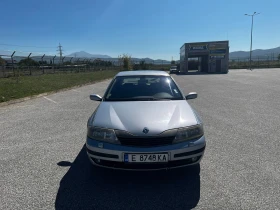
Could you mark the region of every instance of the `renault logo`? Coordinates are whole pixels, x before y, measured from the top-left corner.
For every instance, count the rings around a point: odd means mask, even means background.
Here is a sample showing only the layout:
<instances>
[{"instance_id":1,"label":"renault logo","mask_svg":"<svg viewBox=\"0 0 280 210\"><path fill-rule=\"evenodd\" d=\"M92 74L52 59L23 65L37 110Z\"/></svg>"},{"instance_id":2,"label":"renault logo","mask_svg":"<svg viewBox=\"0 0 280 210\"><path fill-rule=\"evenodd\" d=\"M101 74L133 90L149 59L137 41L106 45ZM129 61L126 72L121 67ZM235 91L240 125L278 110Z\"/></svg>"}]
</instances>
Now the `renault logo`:
<instances>
[{"instance_id":1,"label":"renault logo","mask_svg":"<svg viewBox=\"0 0 280 210\"><path fill-rule=\"evenodd\" d=\"M143 130L143 133L147 134L149 131L149 130L146 126Z\"/></svg>"}]
</instances>

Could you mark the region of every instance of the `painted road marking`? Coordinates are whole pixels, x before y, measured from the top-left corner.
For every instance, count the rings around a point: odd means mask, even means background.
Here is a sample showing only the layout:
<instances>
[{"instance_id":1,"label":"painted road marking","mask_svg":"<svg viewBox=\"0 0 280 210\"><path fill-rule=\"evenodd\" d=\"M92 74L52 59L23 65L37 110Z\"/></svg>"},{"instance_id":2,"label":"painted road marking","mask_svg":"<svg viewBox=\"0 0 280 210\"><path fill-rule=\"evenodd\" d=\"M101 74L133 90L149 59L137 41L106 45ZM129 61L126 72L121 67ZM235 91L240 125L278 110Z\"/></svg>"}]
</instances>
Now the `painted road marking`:
<instances>
[{"instance_id":1,"label":"painted road marking","mask_svg":"<svg viewBox=\"0 0 280 210\"><path fill-rule=\"evenodd\" d=\"M49 98L44 96L45 99L57 104L57 102Z\"/></svg>"},{"instance_id":2,"label":"painted road marking","mask_svg":"<svg viewBox=\"0 0 280 210\"><path fill-rule=\"evenodd\" d=\"M72 91L76 92L80 92L78 93L82 92L74 89L72 89L72 90Z\"/></svg>"}]
</instances>

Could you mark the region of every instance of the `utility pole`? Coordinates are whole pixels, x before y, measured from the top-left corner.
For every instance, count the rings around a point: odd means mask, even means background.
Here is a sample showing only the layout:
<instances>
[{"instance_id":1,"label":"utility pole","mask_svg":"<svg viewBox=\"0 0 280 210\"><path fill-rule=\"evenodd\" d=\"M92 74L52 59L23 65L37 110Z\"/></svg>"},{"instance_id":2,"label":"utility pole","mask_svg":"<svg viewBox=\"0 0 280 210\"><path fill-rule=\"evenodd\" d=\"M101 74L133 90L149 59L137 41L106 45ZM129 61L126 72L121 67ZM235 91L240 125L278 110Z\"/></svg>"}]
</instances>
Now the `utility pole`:
<instances>
[{"instance_id":1,"label":"utility pole","mask_svg":"<svg viewBox=\"0 0 280 210\"><path fill-rule=\"evenodd\" d=\"M63 53L62 50L63 52L61 44L59 42L58 50L57 51L59 52L60 60L60 64L62 61L62 57Z\"/></svg>"},{"instance_id":2,"label":"utility pole","mask_svg":"<svg viewBox=\"0 0 280 210\"><path fill-rule=\"evenodd\" d=\"M251 61L252 59L252 41L253 27L253 20L254 16L259 14L261 13L257 13L255 11L252 15L246 14L244 15L249 16L253 17L252 18L251 29L251 37L250 52L250 70L252 71Z\"/></svg>"}]
</instances>

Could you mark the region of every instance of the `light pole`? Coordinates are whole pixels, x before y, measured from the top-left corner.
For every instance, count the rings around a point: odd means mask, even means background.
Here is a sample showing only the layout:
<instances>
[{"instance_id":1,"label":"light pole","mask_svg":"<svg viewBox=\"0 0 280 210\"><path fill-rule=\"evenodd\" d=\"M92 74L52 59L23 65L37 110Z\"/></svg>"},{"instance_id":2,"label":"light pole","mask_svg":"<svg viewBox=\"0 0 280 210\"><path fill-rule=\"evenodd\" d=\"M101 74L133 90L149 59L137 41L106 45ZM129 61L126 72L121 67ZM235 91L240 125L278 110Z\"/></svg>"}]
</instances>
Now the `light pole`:
<instances>
[{"instance_id":1,"label":"light pole","mask_svg":"<svg viewBox=\"0 0 280 210\"><path fill-rule=\"evenodd\" d=\"M251 32L251 38L250 53L250 70L252 70L251 65L252 51L252 40L253 26L253 20L254 16L259 14L261 13L258 13L254 12L254 13L250 15L251 14L244 14L247 16L251 16L252 17Z\"/></svg>"}]
</instances>

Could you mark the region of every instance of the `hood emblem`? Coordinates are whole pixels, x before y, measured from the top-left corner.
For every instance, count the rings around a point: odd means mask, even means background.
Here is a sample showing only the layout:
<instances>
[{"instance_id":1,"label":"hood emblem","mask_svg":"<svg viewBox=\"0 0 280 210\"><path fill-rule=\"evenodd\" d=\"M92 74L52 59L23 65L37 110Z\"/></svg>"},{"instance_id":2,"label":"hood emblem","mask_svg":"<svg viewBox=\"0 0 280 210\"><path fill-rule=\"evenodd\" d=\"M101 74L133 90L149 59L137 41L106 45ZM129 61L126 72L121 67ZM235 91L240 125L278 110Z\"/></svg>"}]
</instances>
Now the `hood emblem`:
<instances>
[{"instance_id":1,"label":"hood emblem","mask_svg":"<svg viewBox=\"0 0 280 210\"><path fill-rule=\"evenodd\" d=\"M143 130L143 133L147 134L149 131L149 130L146 126Z\"/></svg>"}]
</instances>

